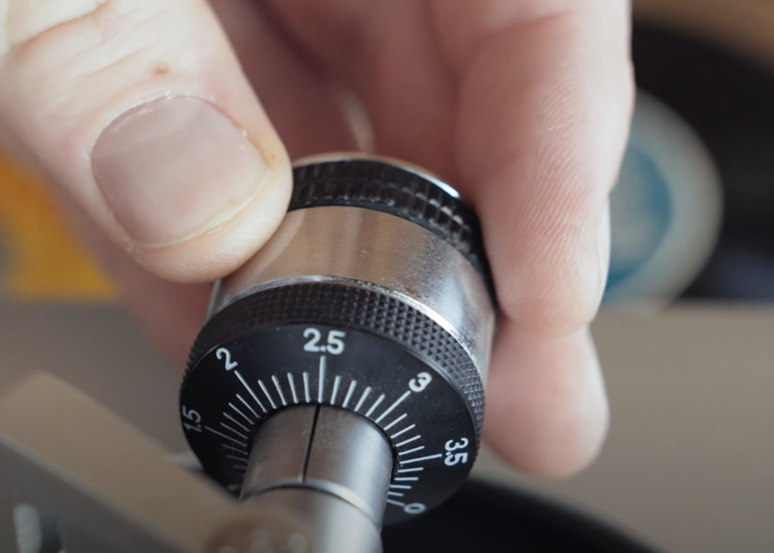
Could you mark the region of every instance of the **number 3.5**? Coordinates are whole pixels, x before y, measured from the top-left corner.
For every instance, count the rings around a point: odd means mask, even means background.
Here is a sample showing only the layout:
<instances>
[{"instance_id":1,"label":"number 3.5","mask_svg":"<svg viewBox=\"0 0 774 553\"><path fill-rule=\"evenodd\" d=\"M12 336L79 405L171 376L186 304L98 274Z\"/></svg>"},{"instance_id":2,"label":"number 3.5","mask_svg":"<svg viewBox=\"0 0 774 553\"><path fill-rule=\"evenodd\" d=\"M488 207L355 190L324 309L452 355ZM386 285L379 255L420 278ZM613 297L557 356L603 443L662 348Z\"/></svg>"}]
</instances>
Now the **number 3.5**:
<instances>
[{"instance_id":1,"label":"number 3.5","mask_svg":"<svg viewBox=\"0 0 774 553\"><path fill-rule=\"evenodd\" d=\"M454 440L447 441L445 445L446 454L444 460L444 464L448 466L454 466L460 463L468 463L468 452L461 452L453 453L457 450L468 448L469 442L468 438L462 438L460 441L455 443Z\"/></svg>"}]
</instances>

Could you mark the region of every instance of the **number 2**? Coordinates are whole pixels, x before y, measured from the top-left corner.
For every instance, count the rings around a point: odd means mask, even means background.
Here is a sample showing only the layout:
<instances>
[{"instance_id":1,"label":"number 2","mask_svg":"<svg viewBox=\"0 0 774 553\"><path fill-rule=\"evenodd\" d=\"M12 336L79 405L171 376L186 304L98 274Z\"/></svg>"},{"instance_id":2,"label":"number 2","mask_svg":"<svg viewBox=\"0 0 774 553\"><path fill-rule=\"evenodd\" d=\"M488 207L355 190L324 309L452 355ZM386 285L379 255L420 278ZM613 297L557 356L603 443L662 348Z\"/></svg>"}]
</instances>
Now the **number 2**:
<instances>
[{"instance_id":1,"label":"number 2","mask_svg":"<svg viewBox=\"0 0 774 553\"><path fill-rule=\"evenodd\" d=\"M318 344L321 338L321 333L318 329L310 327L306 329L303 334L304 338L311 338L304 346L304 351L315 352L319 352L320 348Z\"/></svg>"},{"instance_id":2,"label":"number 2","mask_svg":"<svg viewBox=\"0 0 774 553\"><path fill-rule=\"evenodd\" d=\"M226 371L230 371L238 366L237 362L231 360L231 354L229 350L225 348L219 348L216 352L217 359L221 360L225 360L225 367Z\"/></svg>"}]
</instances>

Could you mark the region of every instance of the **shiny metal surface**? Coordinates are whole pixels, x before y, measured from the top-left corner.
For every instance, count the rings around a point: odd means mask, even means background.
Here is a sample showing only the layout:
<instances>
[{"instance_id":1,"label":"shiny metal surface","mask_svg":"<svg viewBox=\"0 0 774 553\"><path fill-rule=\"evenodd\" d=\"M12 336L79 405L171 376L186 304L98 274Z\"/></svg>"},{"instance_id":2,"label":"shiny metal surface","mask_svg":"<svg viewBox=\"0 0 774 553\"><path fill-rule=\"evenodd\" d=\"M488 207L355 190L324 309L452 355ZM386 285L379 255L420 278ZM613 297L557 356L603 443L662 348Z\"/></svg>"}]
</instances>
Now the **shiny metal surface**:
<instances>
[{"instance_id":1,"label":"shiny metal surface","mask_svg":"<svg viewBox=\"0 0 774 553\"><path fill-rule=\"evenodd\" d=\"M269 508L274 512L297 518L306 528L306 532L299 534L294 544L288 543L285 549L250 549L245 551L260 553L278 552L297 553L382 553L382 548L380 531L364 513L349 503L333 495L312 489L292 488L270 490L252 498L245 505L254 508Z\"/></svg>"},{"instance_id":2,"label":"shiny metal surface","mask_svg":"<svg viewBox=\"0 0 774 553\"><path fill-rule=\"evenodd\" d=\"M349 503L363 513L376 528L381 528L393 463L393 453L387 440L378 429L365 418L352 412L319 406L292 407L269 418L260 428L254 439L240 500L246 502L270 490L307 489L327 493Z\"/></svg>"},{"instance_id":3,"label":"shiny metal surface","mask_svg":"<svg viewBox=\"0 0 774 553\"><path fill-rule=\"evenodd\" d=\"M245 294L272 287L311 280L329 282L343 281L350 285L372 286L418 309L452 334L468 352L484 379L495 322L493 306L482 279L470 263L452 246L431 232L414 223L386 213L355 207L327 206L294 211L288 214L275 235L261 251L234 274L221 281L214 292L209 317Z\"/></svg>"},{"instance_id":4,"label":"shiny metal surface","mask_svg":"<svg viewBox=\"0 0 774 553\"><path fill-rule=\"evenodd\" d=\"M242 485L241 496L242 501L253 495L272 487L299 485L303 482L308 453L313 433L317 409L314 405L286 409L271 417L262 424L253 439L248 468Z\"/></svg>"},{"instance_id":5,"label":"shiny metal surface","mask_svg":"<svg viewBox=\"0 0 774 553\"><path fill-rule=\"evenodd\" d=\"M320 407L314 431L314 435L308 458L305 476L306 483L347 499L338 489L351 490L366 508L361 507L380 528L384 512L387 493L393 466L393 453L388 441L378 428L364 417L349 411Z\"/></svg>"}]
</instances>

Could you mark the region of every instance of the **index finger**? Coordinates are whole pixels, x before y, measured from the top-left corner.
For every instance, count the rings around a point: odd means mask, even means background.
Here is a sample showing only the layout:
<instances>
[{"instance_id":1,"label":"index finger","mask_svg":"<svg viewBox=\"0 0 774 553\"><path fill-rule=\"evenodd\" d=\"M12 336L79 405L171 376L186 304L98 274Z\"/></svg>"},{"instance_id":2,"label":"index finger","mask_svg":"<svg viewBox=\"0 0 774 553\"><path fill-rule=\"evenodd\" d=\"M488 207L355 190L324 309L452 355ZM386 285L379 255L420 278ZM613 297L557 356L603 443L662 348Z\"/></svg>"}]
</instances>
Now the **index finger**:
<instances>
[{"instance_id":1,"label":"index finger","mask_svg":"<svg viewBox=\"0 0 774 553\"><path fill-rule=\"evenodd\" d=\"M606 282L609 248L608 194L616 177L628 130L632 100L632 81L629 57L629 10L627 2L599 0L516 1L506 0L434 0L433 7L439 35L446 57L460 83L456 152L464 191L475 203L481 218L500 302L504 313L522 329L542 335L563 335L579 330L594 317Z\"/></svg>"}]
</instances>

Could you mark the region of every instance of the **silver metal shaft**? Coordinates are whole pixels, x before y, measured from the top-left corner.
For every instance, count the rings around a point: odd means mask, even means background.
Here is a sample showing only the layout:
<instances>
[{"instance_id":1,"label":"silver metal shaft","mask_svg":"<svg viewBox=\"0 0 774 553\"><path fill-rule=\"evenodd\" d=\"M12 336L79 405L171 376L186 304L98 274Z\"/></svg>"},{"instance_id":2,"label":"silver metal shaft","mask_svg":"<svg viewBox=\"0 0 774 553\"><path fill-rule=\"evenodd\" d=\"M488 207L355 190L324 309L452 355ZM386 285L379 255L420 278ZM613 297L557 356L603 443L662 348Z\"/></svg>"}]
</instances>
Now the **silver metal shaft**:
<instances>
[{"instance_id":1,"label":"silver metal shaft","mask_svg":"<svg viewBox=\"0 0 774 553\"><path fill-rule=\"evenodd\" d=\"M270 506L297 520L298 527L305 529L295 540L299 553L376 553L381 551L380 533L393 464L392 450L380 430L364 417L355 413L318 405L289 408L274 415L261 426L254 439L240 500L249 504Z\"/></svg>"}]
</instances>

